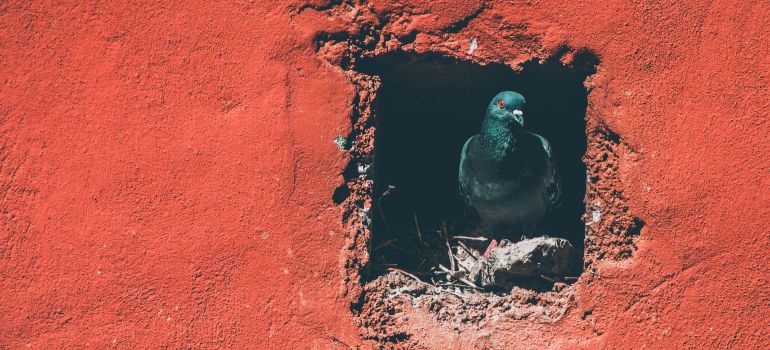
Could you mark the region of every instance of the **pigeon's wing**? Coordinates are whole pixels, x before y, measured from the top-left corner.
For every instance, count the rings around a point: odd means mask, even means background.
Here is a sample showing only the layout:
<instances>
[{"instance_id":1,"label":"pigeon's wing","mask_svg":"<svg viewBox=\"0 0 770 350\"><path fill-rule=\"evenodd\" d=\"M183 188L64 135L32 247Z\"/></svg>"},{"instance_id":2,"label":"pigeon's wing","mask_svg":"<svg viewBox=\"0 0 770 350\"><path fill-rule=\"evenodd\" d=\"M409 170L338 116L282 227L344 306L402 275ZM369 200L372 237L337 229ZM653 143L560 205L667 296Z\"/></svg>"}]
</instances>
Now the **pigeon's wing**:
<instances>
[{"instance_id":1,"label":"pigeon's wing","mask_svg":"<svg viewBox=\"0 0 770 350\"><path fill-rule=\"evenodd\" d=\"M468 163L468 151L470 147L471 143L475 143L476 136L474 135L467 140L462 149L460 157L458 180L459 192L465 203L467 207L473 210L474 209L471 205L469 201L468 189L465 188L464 185L469 174L467 173L470 169L467 168Z\"/></svg>"},{"instance_id":2,"label":"pigeon's wing","mask_svg":"<svg viewBox=\"0 0 770 350\"><path fill-rule=\"evenodd\" d=\"M546 187L544 195L548 204L549 211L560 205L559 199L561 195L561 185L560 176L557 164L551 160L550 162L550 167L552 175L550 181L546 183Z\"/></svg>"},{"instance_id":3,"label":"pigeon's wing","mask_svg":"<svg viewBox=\"0 0 770 350\"><path fill-rule=\"evenodd\" d=\"M550 144L545 138L537 134L531 133L540 139L540 141L547 156L548 164L548 174L544 177L545 187L544 195L549 211L559 205L559 199L561 195L561 184L558 166L555 162Z\"/></svg>"},{"instance_id":4,"label":"pigeon's wing","mask_svg":"<svg viewBox=\"0 0 770 350\"><path fill-rule=\"evenodd\" d=\"M545 151L547 156L552 159L552 150L549 142L543 137L537 134L533 133L530 133L533 135L537 137L541 142L542 146Z\"/></svg>"}]
</instances>

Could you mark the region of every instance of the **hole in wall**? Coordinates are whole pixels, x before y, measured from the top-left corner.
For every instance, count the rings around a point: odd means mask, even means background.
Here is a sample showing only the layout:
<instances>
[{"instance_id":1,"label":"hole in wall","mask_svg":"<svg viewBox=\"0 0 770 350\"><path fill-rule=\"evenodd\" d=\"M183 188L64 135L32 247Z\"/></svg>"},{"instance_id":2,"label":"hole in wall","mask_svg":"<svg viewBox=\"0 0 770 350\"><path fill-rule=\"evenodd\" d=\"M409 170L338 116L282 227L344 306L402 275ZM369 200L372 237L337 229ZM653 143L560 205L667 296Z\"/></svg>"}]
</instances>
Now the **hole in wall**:
<instances>
[{"instance_id":1,"label":"hole in wall","mask_svg":"<svg viewBox=\"0 0 770 350\"><path fill-rule=\"evenodd\" d=\"M630 211L618 173L620 164L636 158L636 152L595 115L586 116L587 92L583 81L595 71L599 61L592 53L578 50L567 67L560 63L560 53L552 59L524 63L515 71L502 64L481 65L435 54L394 53L358 56L345 72L357 90L353 100L352 131L343 140L351 159L342 173L346 181L334 198L343 209L343 221L348 229L348 252L345 256L346 290L351 310L358 316L366 338L386 344L414 344L421 336L404 330L402 320L425 313L444 323L462 318L463 330L495 319L523 315L536 322L555 323L575 307L575 290L566 278L553 283L538 281L515 281L513 288L502 290L478 290L434 280L431 273L418 274L430 256L446 259L439 233L441 222L446 222L454 234L465 228L464 206L458 204L456 177L460 147L469 136L478 132L486 104L498 91L510 89L521 92L528 98L528 128L550 139L562 172L565 205L541 221L538 232L567 238L584 252L582 268L592 271L592 262L599 260L620 260L629 258L635 249L636 236L643 225ZM425 115L406 109L411 103L442 100L446 122L436 129ZM404 146L408 142L426 143L428 139L452 149L440 157L415 157L413 146ZM424 181L411 184L416 193L397 194L396 185L385 180L389 171L408 182L412 175ZM413 215L417 210L423 235L433 239L426 246L415 242ZM387 157L404 164L397 156L405 153L418 165L412 168L395 165L389 169ZM396 271L386 272L390 266L414 272L412 276ZM437 168L450 170L444 174L421 163L432 161ZM593 274L585 273L580 283L591 285ZM440 192L440 197L433 199L425 193ZM427 139L410 140L402 133ZM395 145L388 149L388 138ZM421 129L427 136L413 129Z\"/></svg>"},{"instance_id":2,"label":"hole in wall","mask_svg":"<svg viewBox=\"0 0 770 350\"><path fill-rule=\"evenodd\" d=\"M360 324L364 338L379 342L382 347L424 347L427 337L419 320L433 319L444 324L437 331L467 332L464 339L475 339L478 330L494 325L505 328L510 320L528 319L521 329L526 332L533 323L555 324L576 307L576 288L563 281L541 289L518 285L503 293L480 293L476 290L444 285L427 275L408 276L397 271L386 273L376 265L410 267L421 264L389 243L397 240L408 249L424 248L409 241L409 231L382 230L377 202L381 202L384 212L393 200L404 207L409 201L397 198L398 189L384 195L390 187L383 180L385 170L377 169L376 163L382 163L382 130L389 119L396 124L409 125L409 120L387 111L392 105L380 101L400 78L407 91L418 91L416 87L433 85L440 90L461 82L489 88L488 96L478 97L478 111L466 114L467 118L480 120L485 106L493 95L503 89L518 91L526 95L531 109L534 102L529 89L539 90L543 100L554 102L560 93L574 97L582 107L568 110L580 112L554 115L537 126L531 119L527 126L550 140L562 162L579 162L582 151L586 171L564 181L580 181L577 192L565 196L580 199L578 206L566 206L549 216L569 218L541 223L540 230L568 237L573 244L583 248L585 272L577 283L588 289L599 281L593 277L594 262L604 260L623 260L631 257L636 248L636 238L644 224L632 214L619 174L620 165L638 159L635 151L606 125L600 107L586 117L584 80L594 72L599 62L589 50L564 47L548 55L549 59L519 64L515 72L504 65L482 65L453 58L469 57L464 48L443 44L461 42L476 28L459 28L452 34L425 34L432 47L448 55L402 53L417 49L412 35L400 39L391 32L401 15L398 11L385 16L349 15L352 8L368 13L367 7L346 2L323 9L330 19L356 24L357 32L333 32L317 36L318 58L342 69L354 87L350 132L334 141L351 160L342 173L345 181L331 197L341 210L346 242L344 260L343 293ZM425 236L436 230L440 220L452 221L450 229L462 229L464 218L459 218L451 198L432 208L414 194L410 197L425 211L420 219ZM528 33L526 26L510 26L494 15L484 20L499 21L502 29L501 43L531 52L539 46L539 38ZM503 53L495 57L475 55L474 59L486 62L490 60L511 61L518 57ZM581 146L562 140L552 140L560 133L582 136ZM455 124L445 134L475 133L480 125L468 122L470 129L463 131ZM409 218L394 218L395 226L410 227ZM511 85L493 89L484 84L509 81ZM563 82L570 89L560 90L563 86L548 86L546 82ZM542 105L543 110L558 110L559 106ZM449 177L454 181L457 169L453 166ZM444 242L438 240L430 243L437 248ZM447 157L460 157L458 152L447 153ZM549 121L574 131L561 130ZM559 153L558 148L567 148L569 153ZM454 184L449 194L456 195ZM495 70L504 74L490 76ZM432 252L423 250L423 258ZM412 124L425 124L413 119Z\"/></svg>"},{"instance_id":3,"label":"hole in wall","mask_svg":"<svg viewBox=\"0 0 770 350\"><path fill-rule=\"evenodd\" d=\"M585 226L581 218L585 211L586 167L582 160L587 144L585 118L587 91L583 84L586 77L594 72L596 58L589 54L576 58L574 65L567 67L557 60L524 63L519 72L501 64L481 65L435 54L420 54L396 52L358 60L356 70L364 74L377 76L382 81L376 98L374 182L372 210L371 264L375 277L392 265L415 272L426 271L426 262L434 258L440 261L447 251L437 251L444 226L452 234L461 235L474 228L478 222L467 209L458 191L457 177L460 152L466 140L479 131L487 104L499 91L512 90L521 93L527 99L525 128L549 139L561 174L562 184L561 205L538 223L537 234L566 238L578 249L583 249ZM420 242L433 239L429 245Z\"/></svg>"}]
</instances>

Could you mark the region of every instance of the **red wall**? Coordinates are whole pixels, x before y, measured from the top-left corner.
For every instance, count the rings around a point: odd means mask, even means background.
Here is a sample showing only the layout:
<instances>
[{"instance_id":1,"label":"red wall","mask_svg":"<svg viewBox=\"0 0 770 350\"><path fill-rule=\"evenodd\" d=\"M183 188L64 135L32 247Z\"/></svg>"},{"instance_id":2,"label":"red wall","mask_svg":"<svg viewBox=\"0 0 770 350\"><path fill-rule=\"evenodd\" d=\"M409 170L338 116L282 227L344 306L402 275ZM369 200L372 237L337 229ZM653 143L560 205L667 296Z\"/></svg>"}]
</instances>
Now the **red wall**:
<instances>
[{"instance_id":1,"label":"red wall","mask_svg":"<svg viewBox=\"0 0 770 350\"><path fill-rule=\"evenodd\" d=\"M100 347L150 347L305 348L363 344L342 292L344 235L339 211L330 200L346 161L331 140L349 132L353 88L341 70L319 59L314 49L314 34L342 24L316 16L293 16L299 4L245 1L222 4L181 1L172 3L72 2L57 5L22 1L0 3L0 348ZM582 290L580 303L591 306L603 333L585 347L769 348L768 227L770 216L768 137L770 7L766 1L634 2L612 0L592 3L548 1L488 2L485 7L540 34L544 47L561 43L592 49L602 59L589 100L592 113L597 113L640 154L640 160L621 169L631 206L646 222L635 257L628 262L598 266L598 282ZM478 8L476 1L414 1L394 8L418 15L419 29L440 31Z\"/></svg>"}]
</instances>

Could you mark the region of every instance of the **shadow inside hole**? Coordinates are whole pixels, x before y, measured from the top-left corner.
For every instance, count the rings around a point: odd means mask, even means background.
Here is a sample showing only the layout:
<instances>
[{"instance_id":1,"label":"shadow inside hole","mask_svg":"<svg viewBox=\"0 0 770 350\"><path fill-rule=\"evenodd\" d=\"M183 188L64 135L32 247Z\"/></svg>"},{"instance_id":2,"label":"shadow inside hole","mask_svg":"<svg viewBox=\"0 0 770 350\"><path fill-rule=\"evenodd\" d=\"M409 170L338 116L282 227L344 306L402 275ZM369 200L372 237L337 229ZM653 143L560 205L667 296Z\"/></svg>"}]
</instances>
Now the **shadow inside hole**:
<instances>
[{"instance_id":1,"label":"shadow inside hole","mask_svg":"<svg viewBox=\"0 0 770 350\"><path fill-rule=\"evenodd\" d=\"M567 238L579 249L583 249L584 229L583 221L586 167L581 158L586 151L585 114L587 103L587 91L583 84L586 77L593 73L597 60L591 54L578 54L572 67L566 67L557 61L527 62L519 73L502 64L480 65L434 54L414 54L401 52L360 60L356 70L381 77L382 83L377 95L375 149L375 189L373 211L372 263L375 268L394 265L415 271L423 270L427 254L440 255L435 244L422 244L416 231L415 215L419 222L422 238L429 236L441 237L436 234L445 222L451 234L461 235L471 229L465 205L458 191L457 176L460 152L466 140L478 132L487 104L499 91L510 90L519 92L526 98L525 127L545 137L550 141L562 178L561 206L542 219L537 228L538 234Z\"/></svg>"}]
</instances>

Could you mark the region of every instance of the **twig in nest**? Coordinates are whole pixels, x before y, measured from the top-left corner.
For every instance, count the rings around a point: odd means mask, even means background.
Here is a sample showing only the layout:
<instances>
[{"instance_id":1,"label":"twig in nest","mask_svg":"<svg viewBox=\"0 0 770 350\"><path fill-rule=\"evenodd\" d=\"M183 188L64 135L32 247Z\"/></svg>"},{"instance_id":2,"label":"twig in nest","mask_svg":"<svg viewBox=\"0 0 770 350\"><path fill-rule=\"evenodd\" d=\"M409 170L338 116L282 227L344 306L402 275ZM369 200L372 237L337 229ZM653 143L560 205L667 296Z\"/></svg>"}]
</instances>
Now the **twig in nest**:
<instances>
[{"instance_id":1,"label":"twig in nest","mask_svg":"<svg viewBox=\"0 0 770 350\"><path fill-rule=\"evenodd\" d=\"M451 271L445 267L442 266L444 265L439 264L439 265L442 270L443 271L450 274L453 278L457 278L456 277L455 275L459 272L459 270L454 272ZM458 262L457 266L468 272L470 272L467 268Z\"/></svg>"},{"instance_id":2,"label":"twig in nest","mask_svg":"<svg viewBox=\"0 0 770 350\"><path fill-rule=\"evenodd\" d=\"M464 242L458 241L458 245L464 250L473 258L476 260L480 260L482 258L474 252L463 243Z\"/></svg>"},{"instance_id":3,"label":"twig in nest","mask_svg":"<svg viewBox=\"0 0 770 350\"><path fill-rule=\"evenodd\" d=\"M541 274L540 277L553 283L559 282L572 281L574 281L573 282L578 280L578 277L571 276L557 277L551 277Z\"/></svg>"},{"instance_id":4,"label":"twig in nest","mask_svg":"<svg viewBox=\"0 0 770 350\"><path fill-rule=\"evenodd\" d=\"M476 287L472 287L474 286L459 284L447 283L443 283L441 284L437 284L437 286L446 287L466 288L474 289L479 290L483 290L483 289Z\"/></svg>"},{"instance_id":5,"label":"twig in nest","mask_svg":"<svg viewBox=\"0 0 770 350\"><path fill-rule=\"evenodd\" d=\"M452 248L449 242L448 233L445 222L443 220L442 223L442 227L443 237L445 241L448 250L448 254L450 262L450 265L452 273L453 274L457 271L456 268L455 258L453 253Z\"/></svg>"},{"instance_id":6,"label":"twig in nest","mask_svg":"<svg viewBox=\"0 0 770 350\"><path fill-rule=\"evenodd\" d=\"M473 288L480 290L482 290L483 289L479 287L474 283L464 278L459 278L460 281L464 283Z\"/></svg>"},{"instance_id":7,"label":"twig in nest","mask_svg":"<svg viewBox=\"0 0 770 350\"><path fill-rule=\"evenodd\" d=\"M415 221L416 232L418 236L419 241L424 244L426 243L423 240L420 229L419 224L416 213L413 213L414 223Z\"/></svg>"},{"instance_id":8,"label":"twig in nest","mask_svg":"<svg viewBox=\"0 0 770 350\"><path fill-rule=\"evenodd\" d=\"M418 265L417 270L421 270L424 265L427 261L426 259L422 259L421 263Z\"/></svg>"},{"instance_id":9,"label":"twig in nest","mask_svg":"<svg viewBox=\"0 0 770 350\"><path fill-rule=\"evenodd\" d=\"M376 264L375 267L384 267L382 268L390 267L394 267L399 265L395 264L384 263L382 264Z\"/></svg>"},{"instance_id":10,"label":"twig in nest","mask_svg":"<svg viewBox=\"0 0 770 350\"><path fill-rule=\"evenodd\" d=\"M438 288L436 285L428 283L423 281L413 274L401 269L395 268L388 268L387 271L394 271L402 274L406 276L411 278L417 282L430 288L437 289L441 292L445 292L459 298L462 302L466 300L460 295L450 291Z\"/></svg>"},{"instance_id":11,"label":"twig in nest","mask_svg":"<svg viewBox=\"0 0 770 350\"><path fill-rule=\"evenodd\" d=\"M438 289L442 292L445 292L454 296L458 298L462 301L464 302L465 300L466 299L462 296L454 292L444 289L443 289L436 287Z\"/></svg>"},{"instance_id":12,"label":"twig in nest","mask_svg":"<svg viewBox=\"0 0 770 350\"><path fill-rule=\"evenodd\" d=\"M546 280L552 283L556 283L558 281L554 279L549 277L542 274L540 276L541 278Z\"/></svg>"},{"instance_id":13,"label":"twig in nest","mask_svg":"<svg viewBox=\"0 0 770 350\"><path fill-rule=\"evenodd\" d=\"M473 288L475 288L480 290L483 289L479 287L474 283L464 278L455 275L445 267L443 265L439 264L439 268L443 271L450 274L452 277L469 286Z\"/></svg>"},{"instance_id":14,"label":"twig in nest","mask_svg":"<svg viewBox=\"0 0 770 350\"><path fill-rule=\"evenodd\" d=\"M448 274L450 274L450 276L454 277L454 272L451 271L447 268L441 264L439 264L438 267L443 271Z\"/></svg>"},{"instance_id":15,"label":"twig in nest","mask_svg":"<svg viewBox=\"0 0 770 350\"><path fill-rule=\"evenodd\" d=\"M389 271L393 271L398 272L413 279L419 283L427 286L434 287L435 287L435 285L422 281L422 280L413 274L404 270L398 268L390 267L385 270Z\"/></svg>"},{"instance_id":16,"label":"twig in nest","mask_svg":"<svg viewBox=\"0 0 770 350\"><path fill-rule=\"evenodd\" d=\"M450 238L458 240L466 240L481 241L485 241L489 239L482 237L478 237L460 236L453 236Z\"/></svg>"},{"instance_id":17,"label":"twig in nest","mask_svg":"<svg viewBox=\"0 0 770 350\"><path fill-rule=\"evenodd\" d=\"M398 266L395 264L385 264L383 265L375 265L375 267L380 268L381 268L385 271L402 271L406 273L408 273L415 276L423 276L428 274L424 272L411 271L413 272L408 272L400 268L394 266ZM433 285L434 284L424 282L428 284Z\"/></svg>"},{"instance_id":18,"label":"twig in nest","mask_svg":"<svg viewBox=\"0 0 770 350\"><path fill-rule=\"evenodd\" d=\"M388 188L381 194L377 200L377 205L379 213L389 230L390 226L385 216L381 203L382 199L389 195L391 191L392 190L396 187L392 185L388 185Z\"/></svg>"},{"instance_id":19,"label":"twig in nest","mask_svg":"<svg viewBox=\"0 0 770 350\"><path fill-rule=\"evenodd\" d=\"M407 254L413 254L413 252L408 251L404 249L393 243L394 240L388 240L383 243L373 250L375 250L375 251L380 249L385 246L389 246L401 251Z\"/></svg>"},{"instance_id":20,"label":"twig in nest","mask_svg":"<svg viewBox=\"0 0 770 350\"><path fill-rule=\"evenodd\" d=\"M386 246L390 245L393 241L394 240L387 240L382 243L374 248L373 250L376 251Z\"/></svg>"}]
</instances>

